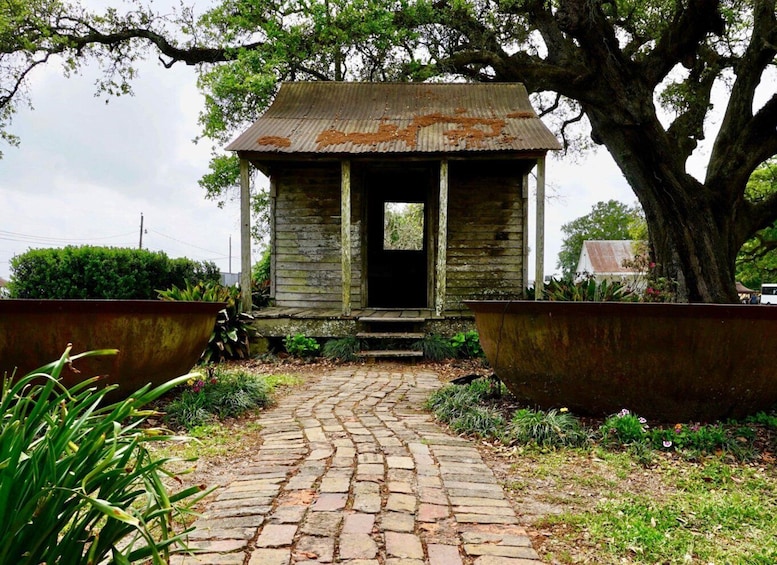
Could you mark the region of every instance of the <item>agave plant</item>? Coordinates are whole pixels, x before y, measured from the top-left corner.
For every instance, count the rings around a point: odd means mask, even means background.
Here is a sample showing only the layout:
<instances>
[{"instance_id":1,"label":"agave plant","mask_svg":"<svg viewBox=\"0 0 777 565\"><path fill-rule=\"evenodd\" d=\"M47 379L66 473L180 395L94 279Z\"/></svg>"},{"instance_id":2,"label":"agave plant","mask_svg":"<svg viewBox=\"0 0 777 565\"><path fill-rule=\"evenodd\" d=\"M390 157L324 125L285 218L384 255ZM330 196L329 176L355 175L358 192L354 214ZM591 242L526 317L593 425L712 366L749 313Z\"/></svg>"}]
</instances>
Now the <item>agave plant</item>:
<instances>
[{"instance_id":1,"label":"agave plant","mask_svg":"<svg viewBox=\"0 0 777 565\"><path fill-rule=\"evenodd\" d=\"M553 301L593 301L597 302L612 301L639 301L639 295L628 285L619 281L609 281L605 280L598 282L594 277L585 277L576 281L569 281L558 279L552 279L544 286L544 295L546 299Z\"/></svg>"},{"instance_id":2,"label":"agave plant","mask_svg":"<svg viewBox=\"0 0 777 565\"><path fill-rule=\"evenodd\" d=\"M193 285L189 283L183 289L173 286L170 290L158 291L159 298L163 300L175 300L221 302L225 303L225 308L218 313L214 329L209 340L208 345L200 360L203 363L223 361L227 359L241 359L249 357L249 339L252 331L250 323L254 318L249 314L242 311L241 290L237 287L229 287L213 282L201 282Z\"/></svg>"},{"instance_id":3,"label":"agave plant","mask_svg":"<svg viewBox=\"0 0 777 565\"><path fill-rule=\"evenodd\" d=\"M185 549L184 537L190 530L175 531L176 524L206 492L199 485L171 494L163 482L169 459L155 459L147 448L148 442L170 438L161 430L140 426L154 412L141 408L190 377L185 375L153 389L146 386L127 399L109 405L104 401L115 386L95 387L99 377L87 379L68 389L57 380L69 361L85 356L111 354L117 350L95 351L69 357L70 346L60 359L20 378L4 377L0 402L0 563L31 564L78 564L112 563L122 565L139 562L168 563L170 554Z\"/></svg>"}]
</instances>

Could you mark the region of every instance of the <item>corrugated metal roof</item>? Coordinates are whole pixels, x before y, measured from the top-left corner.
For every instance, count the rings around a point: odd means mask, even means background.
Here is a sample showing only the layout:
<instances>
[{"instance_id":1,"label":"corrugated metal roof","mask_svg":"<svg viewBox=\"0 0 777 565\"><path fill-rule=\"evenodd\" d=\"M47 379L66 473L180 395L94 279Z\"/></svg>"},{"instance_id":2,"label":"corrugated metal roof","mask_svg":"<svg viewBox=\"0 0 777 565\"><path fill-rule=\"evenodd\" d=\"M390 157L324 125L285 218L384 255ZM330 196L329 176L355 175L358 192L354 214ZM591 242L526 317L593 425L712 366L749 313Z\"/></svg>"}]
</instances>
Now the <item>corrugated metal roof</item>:
<instances>
[{"instance_id":1,"label":"corrugated metal roof","mask_svg":"<svg viewBox=\"0 0 777 565\"><path fill-rule=\"evenodd\" d=\"M559 142L538 117L531 106L525 87L519 83L480 84L475 83L435 84L413 83L291 82L282 84L272 104L258 120L228 146L226 150L267 154L319 153L350 154L383 153L533 152L561 149Z\"/></svg>"},{"instance_id":2,"label":"corrugated metal roof","mask_svg":"<svg viewBox=\"0 0 777 565\"><path fill-rule=\"evenodd\" d=\"M589 262L592 268L592 274L603 273L611 274L620 273L632 273L636 271L632 268L623 266L624 261L633 261L635 253L634 241L628 240L588 240L583 243L583 253L587 254Z\"/></svg>"}]
</instances>

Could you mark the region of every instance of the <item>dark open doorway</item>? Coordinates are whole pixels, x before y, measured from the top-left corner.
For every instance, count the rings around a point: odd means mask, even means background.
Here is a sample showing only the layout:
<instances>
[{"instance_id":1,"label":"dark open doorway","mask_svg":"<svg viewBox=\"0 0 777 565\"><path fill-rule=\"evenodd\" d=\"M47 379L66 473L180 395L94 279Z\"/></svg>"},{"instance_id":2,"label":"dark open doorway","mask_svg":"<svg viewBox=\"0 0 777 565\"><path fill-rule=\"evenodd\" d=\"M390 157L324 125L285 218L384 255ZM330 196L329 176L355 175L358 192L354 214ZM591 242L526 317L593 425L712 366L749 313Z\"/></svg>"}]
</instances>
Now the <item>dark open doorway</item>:
<instances>
[{"instance_id":1,"label":"dark open doorway","mask_svg":"<svg viewBox=\"0 0 777 565\"><path fill-rule=\"evenodd\" d=\"M367 202L367 286L368 306L392 308L424 308L428 306L428 223L430 215L428 200L430 177L428 171L421 170L407 171L374 171L366 176Z\"/></svg>"}]
</instances>

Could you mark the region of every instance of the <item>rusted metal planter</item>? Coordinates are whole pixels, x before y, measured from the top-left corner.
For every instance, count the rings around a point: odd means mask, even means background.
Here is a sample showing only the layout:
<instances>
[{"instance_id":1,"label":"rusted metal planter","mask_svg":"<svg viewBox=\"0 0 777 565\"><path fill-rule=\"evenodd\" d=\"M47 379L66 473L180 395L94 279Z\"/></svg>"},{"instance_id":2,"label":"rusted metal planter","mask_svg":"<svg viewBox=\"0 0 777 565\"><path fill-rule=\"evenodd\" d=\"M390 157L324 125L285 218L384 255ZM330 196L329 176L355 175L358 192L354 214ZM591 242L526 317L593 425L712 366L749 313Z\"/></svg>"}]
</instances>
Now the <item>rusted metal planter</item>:
<instances>
[{"instance_id":1,"label":"rusted metal planter","mask_svg":"<svg viewBox=\"0 0 777 565\"><path fill-rule=\"evenodd\" d=\"M642 416L664 422L708 421L740 417L771 408L777 401L777 358L773 339L777 332L777 307L746 305L505 301L476 301L466 303L474 312L481 343L491 366L510 391L521 400L544 409L565 407L581 415L609 415L626 408Z\"/></svg>"},{"instance_id":2,"label":"rusted metal planter","mask_svg":"<svg viewBox=\"0 0 777 565\"><path fill-rule=\"evenodd\" d=\"M106 348L120 349L117 355L82 358L73 363L77 372L65 368L62 379L64 385L69 386L84 378L101 375L105 384L119 384L116 396L129 394L148 383L159 384L188 372L195 364L204 350L214 327L217 313L225 306L221 303L141 300L0 300L0 375L15 372L21 376L60 357L69 343L73 344L71 354Z\"/></svg>"}]
</instances>

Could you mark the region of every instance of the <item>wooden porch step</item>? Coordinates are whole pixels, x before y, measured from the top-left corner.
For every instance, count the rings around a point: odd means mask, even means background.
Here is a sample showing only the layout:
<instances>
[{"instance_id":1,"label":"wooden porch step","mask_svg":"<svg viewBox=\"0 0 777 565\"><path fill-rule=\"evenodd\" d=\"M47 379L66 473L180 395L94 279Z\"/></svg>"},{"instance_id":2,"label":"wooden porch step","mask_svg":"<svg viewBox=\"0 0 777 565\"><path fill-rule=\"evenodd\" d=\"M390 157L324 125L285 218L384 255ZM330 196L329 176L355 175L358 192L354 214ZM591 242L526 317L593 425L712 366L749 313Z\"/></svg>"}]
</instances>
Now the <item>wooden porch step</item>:
<instances>
[{"instance_id":1,"label":"wooden porch step","mask_svg":"<svg viewBox=\"0 0 777 565\"><path fill-rule=\"evenodd\" d=\"M422 323L426 321L426 317L405 317L371 316L358 317L359 322L370 323Z\"/></svg>"},{"instance_id":2,"label":"wooden porch step","mask_svg":"<svg viewBox=\"0 0 777 565\"><path fill-rule=\"evenodd\" d=\"M359 357L370 358L417 358L423 356L423 352L414 350L366 350L359 353Z\"/></svg>"},{"instance_id":3,"label":"wooden porch step","mask_svg":"<svg viewBox=\"0 0 777 565\"><path fill-rule=\"evenodd\" d=\"M422 339L426 335L422 332L361 332L356 334L356 338L367 339Z\"/></svg>"}]
</instances>

